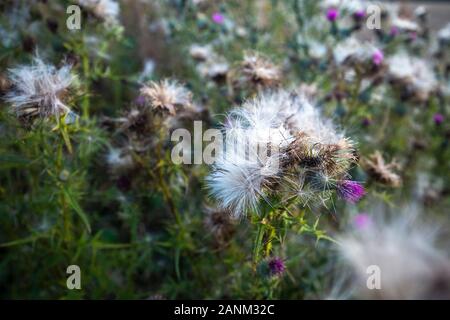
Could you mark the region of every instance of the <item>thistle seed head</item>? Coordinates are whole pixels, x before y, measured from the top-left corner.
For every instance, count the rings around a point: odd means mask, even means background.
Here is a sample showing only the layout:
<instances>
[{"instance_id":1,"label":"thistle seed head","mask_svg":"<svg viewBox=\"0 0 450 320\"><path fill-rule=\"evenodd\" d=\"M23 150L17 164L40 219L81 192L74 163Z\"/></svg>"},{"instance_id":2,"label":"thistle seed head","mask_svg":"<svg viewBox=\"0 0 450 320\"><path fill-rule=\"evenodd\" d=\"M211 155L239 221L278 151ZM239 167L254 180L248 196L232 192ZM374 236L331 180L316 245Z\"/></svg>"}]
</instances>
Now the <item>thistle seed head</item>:
<instances>
[{"instance_id":1,"label":"thistle seed head","mask_svg":"<svg viewBox=\"0 0 450 320\"><path fill-rule=\"evenodd\" d=\"M37 56L35 56L31 65L24 65L13 68L9 70L9 80L11 84L11 90L6 94L5 99L11 106L12 111L20 118L27 118L59 116L72 111L63 102L67 94L70 87L74 83L75 77L71 72L71 65L64 65L59 69L51 65L47 64Z\"/></svg>"},{"instance_id":2,"label":"thistle seed head","mask_svg":"<svg viewBox=\"0 0 450 320\"><path fill-rule=\"evenodd\" d=\"M392 187L399 187L401 184L401 177L393 171L400 168L400 166L397 162L393 161L390 163L386 163L380 151L377 150L364 161L363 164L367 169L367 172L376 180L382 183Z\"/></svg>"},{"instance_id":3,"label":"thistle seed head","mask_svg":"<svg viewBox=\"0 0 450 320\"><path fill-rule=\"evenodd\" d=\"M147 85L145 85L141 88L140 93L147 101L153 110L162 112L166 112L172 116L176 114L177 109L181 109L189 107L192 102L192 94L186 88L174 81L166 79L157 83L152 81Z\"/></svg>"}]
</instances>

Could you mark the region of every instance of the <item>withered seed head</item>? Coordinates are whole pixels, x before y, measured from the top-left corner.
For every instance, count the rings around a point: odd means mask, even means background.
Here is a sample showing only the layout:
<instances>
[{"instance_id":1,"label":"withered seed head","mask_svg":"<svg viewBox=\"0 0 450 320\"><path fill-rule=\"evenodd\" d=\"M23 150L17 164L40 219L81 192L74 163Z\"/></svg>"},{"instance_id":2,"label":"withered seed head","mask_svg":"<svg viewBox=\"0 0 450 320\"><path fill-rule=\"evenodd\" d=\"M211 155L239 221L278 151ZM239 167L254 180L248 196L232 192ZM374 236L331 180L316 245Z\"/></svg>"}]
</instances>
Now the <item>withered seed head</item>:
<instances>
[{"instance_id":1,"label":"withered seed head","mask_svg":"<svg viewBox=\"0 0 450 320\"><path fill-rule=\"evenodd\" d=\"M139 136L145 136L149 134L152 130L152 126L151 115L147 108L136 106L126 112L123 118L121 118L122 122L121 127L120 125L120 130L129 132L135 134Z\"/></svg>"},{"instance_id":2,"label":"withered seed head","mask_svg":"<svg viewBox=\"0 0 450 320\"><path fill-rule=\"evenodd\" d=\"M224 246L231 238L235 230L233 221L231 217L231 213L226 210L207 207L205 210L206 215L204 219L204 226L214 237L215 244L218 246Z\"/></svg>"},{"instance_id":3,"label":"withered seed head","mask_svg":"<svg viewBox=\"0 0 450 320\"><path fill-rule=\"evenodd\" d=\"M11 84L9 80L7 78L2 75L0 75L0 96L7 92L11 88Z\"/></svg>"},{"instance_id":4,"label":"withered seed head","mask_svg":"<svg viewBox=\"0 0 450 320\"><path fill-rule=\"evenodd\" d=\"M280 68L267 59L256 53L246 53L242 62L240 66L240 72L242 76L241 82L249 82L255 85L260 85L264 87L271 87L275 86L279 84L281 80L281 72Z\"/></svg>"},{"instance_id":5,"label":"withered seed head","mask_svg":"<svg viewBox=\"0 0 450 320\"><path fill-rule=\"evenodd\" d=\"M379 151L375 151L375 152L366 159L365 159L363 164L367 168L367 172L376 180L382 183L392 187L399 187L401 184L401 177L392 170L396 169L400 169L400 166L395 160L387 164Z\"/></svg>"},{"instance_id":6,"label":"withered seed head","mask_svg":"<svg viewBox=\"0 0 450 320\"><path fill-rule=\"evenodd\" d=\"M157 83L152 81L147 85L143 86L140 91L141 94L155 111L167 112L171 115L176 115L176 108L185 108L190 106L192 102L192 93L175 81L171 81L166 79Z\"/></svg>"},{"instance_id":7,"label":"withered seed head","mask_svg":"<svg viewBox=\"0 0 450 320\"><path fill-rule=\"evenodd\" d=\"M355 149L351 141L347 139L342 139L336 144L322 144L316 143L311 149L311 145L308 142L308 136L303 133L298 133L296 138L288 147L286 151L286 156L283 164L286 168L291 166L298 165L305 168L311 169L315 169L323 171L334 176L338 176L345 173L353 163L357 163L358 159L355 153Z\"/></svg>"}]
</instances>

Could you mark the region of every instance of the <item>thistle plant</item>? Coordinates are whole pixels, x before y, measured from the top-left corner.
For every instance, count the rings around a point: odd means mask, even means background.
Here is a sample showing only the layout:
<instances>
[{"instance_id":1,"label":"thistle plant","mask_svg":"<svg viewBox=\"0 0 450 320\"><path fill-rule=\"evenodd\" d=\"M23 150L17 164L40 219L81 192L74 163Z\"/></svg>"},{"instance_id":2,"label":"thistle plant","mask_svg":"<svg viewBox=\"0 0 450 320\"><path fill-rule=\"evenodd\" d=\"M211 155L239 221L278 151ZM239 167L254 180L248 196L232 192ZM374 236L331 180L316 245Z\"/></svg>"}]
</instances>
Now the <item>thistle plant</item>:
<instances>
[{"instance_id":1,"label":"thistle plant","mask_svg":"<svg viewBox=\"0 0 450 320\"><path fill-rule=\"evenodd\" d=\"M332 200L334 191L346 201L353 203L359 200L364 194L364 188L358 182L349 180L349 170L358 161L354 143L335 128L331 121L323 117L318 109L300 92L279 90L262 94L230 112L224 125L226 136L226 148L214 165L212 172L207 179L211 193L221 207L230 210L235 217L243 217L249 213L258 229L254 244L253 259L255 266L259 261L261 256L268 257L276 240L282 242L281 235L277 233L277 226L299 223L298 218L305 214L305 210Z\"/></svg>"},{"instance_id":2,"label":"thistle plant","mask_svg":"<svg viewBox=\"0 0 450 320\"><path fill-rule=\"evenodd\" d=\"M20 118L31 118L36 117L47 118L54 115L57 119L62 115L73 114L70 108L62 101L69 88L73 84L75 77L70 71L71 67L68 64L57 69L53 66L45 64L39 56L35 56L31 65L17 67L9 70L9 79L12 89L6 96L6 101L11 104L12 111Z\"/></svg>"},{"instance_id":3,"label":"thistle plant","mask_svg":"<svg viewBox=\"0 0 450 320\"><path fill-rule=\"evenodd\" d=\"M448 223L449 184L450 23L434 20L435 12L419 6L357 0L149 1L119 0L64 0L60 1L0 1L0 157L0 297L8 299L206 299L437 298L448 297L448 235L434 231L439 226L444 230ZM379 290L365 290L367 268L375 262L389 281ZM67 289L67 266L78 265L82 273L80 290ZM81 11L80 30L68 28L68 5L78 5ZM171 158L182 148L183 159L194 159L191 164ZM201 164L210 150L213 160ZM418 218L410 212L422 212Z\"/></svg>"}]
</instances>

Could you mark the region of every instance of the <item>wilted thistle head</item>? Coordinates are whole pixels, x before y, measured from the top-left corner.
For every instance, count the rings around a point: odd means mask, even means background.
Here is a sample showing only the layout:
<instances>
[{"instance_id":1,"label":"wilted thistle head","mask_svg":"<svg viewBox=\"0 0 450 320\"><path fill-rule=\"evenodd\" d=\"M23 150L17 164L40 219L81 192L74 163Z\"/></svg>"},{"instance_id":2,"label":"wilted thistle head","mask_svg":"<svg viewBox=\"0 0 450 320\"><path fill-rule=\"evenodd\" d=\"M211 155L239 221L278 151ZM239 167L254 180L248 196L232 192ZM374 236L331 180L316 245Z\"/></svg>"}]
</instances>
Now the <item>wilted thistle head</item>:
<instances>
[{"instance_id":1,"label":"wilted thistle head","mask_svg":"<svg viewBox=\"0 0 450 320\"><path fill-rule=\"evenodd\" d=\"M228 62L221 57L215 55L214 59L210 59L205 62L198 65L197 68L198 71L201 76L214 80L218 82L225 80L229 71L229 66Z\"/></svg>"},{"instance_id":2,"label":"wilted thistle head","mask_svg":"<svg viewBox=\"0 0 450 320\"><path fill-rule=\"evenodd\" d=\"M11 84L11 90L5 95L5 100L12 105L12 110L18 117L22 118L47 117L54 116L58 117L66 113L71 112L70 108L64 104L64 99L70 86L74 83L75 77L71 72L71 65L63 65L60 69L45 63L38 56L34 56L32 64L28 65L24 65L9 69L9 80Z\"/></svg>"},{"instance_id":3,"label":"wilted thistle head","mask_svg":"<svg viewBox=\"0 0 450 320\"><path fill-rule=\"evenodd\" d=\"M194 59L200 61L205 61L210 60L211 57L215 55L210 45L204 45L194 44L190 46L189 51L190 56Z\"/></svg>"},{"instance_id":4,"label":"wilted thistle head","mask_svg":"<svg viewBox=\"0 0 450 320\"><path fill-rule=\"evenodd\" d=\"M439 236L437 226L422 220L415 207L410 207L394 213L394 217L389 220L385 211L380 209L375 210L370 223L361 228L347 232L337 238L340 244L338 249L346 270L351 271L349 276L339 272L340 276L348 278L350 286L344 290L353 291L355 298L386 299L448 299L450 295L450 261L445 246L441 247L437 245ZM380 272L380 288L372 291L367 287L368 279L368 268L372 266L378 267Z\"/></svg>"},{"instance_id":5,"label":"wilted thistle head","mask_svg":"<svg viewBox=\"0 0 450 320\"><path fill-rule=\"evenodd\" d=\"M437 90L438 86L438 81L431 65L425 60L416 57L412 57L405 53L399 53L387 59L388 69L388 75L393 82L402 86L412 94L411 96L420 101L426 101L433 92Z\"/></svg>"},{"instance_id":6,"label":"wilted thistle head","mask_svg":"<svg viewBox=\"0 0 450 320\"><path fill-rule=\"evenodd\" d=\"M211 233L214 239L215 244L220 247L225 246L230 239L233 234L234 234L235 228L234 229L235 224L231 217L230 212L224 212L224 210L215 208L207 207L205 210L205 217L203 221L206 231Z\"/></svg>"},{"instance_id":7,"label":"wilted thistle head","mask_svg":"<svg viewBox=\"0 0 450 320\"><path fill-rule=\"evenodd\" d=\"M279 84L281 80L281 69L269 60L258 53L254 53L246 52L240 66L240 72L241 78L239 81L240 83L249 84L265 87L271 87L275 86Z\"/></svg>"},{"instance_id":8,"label":"wilted thistle head","mask_svg":"<svg viewBox=\"0 0 450 320\"><path fill-rule=\"evenodd\" d=\"M117 23L119 18L120 8L119 3L115 0L78 0L79 4L89 10L97 17L103 20L108 23L113 24Z\"/></svg>"},{"instance_id":9,"label":"wilted thistle head","mask_svg":"<svg viewBox=\"0 0 450 320\"><path fill-rule=\"evenodd\" d=\"M446 45L450 43L450 22L446 24L446 26L439 30L438 34L438 38L442 45Z\"/></svg>"},{"instance_id":10,"label":"wilted thistle head","mask_svg":"<svg viewBox=\"0 0 450 320\"><path fill-rule=\"evenodd\" d=\"M176 115L176 108L185 108L190 106L192 102L192 93L175 81L166 79L157 83L152 81L141 88L140 93L155 111L167 112L171 115Z\"/></svg>"},{"instance_id":11,"label":"wilted thistle head","mask_svg":"<svg viewBox=\"0 0 450 320\"><path fill-rule=\"evenodd\" d=\"M124 112L123 116L113 120L115 121L113 122L118 123L118 131L127 133L130 137L148 137L152 133L153 127L152 117L151 110L145 106L141 104L136 104L129 109Z\"/></svg>"},{"instance_id":12,"label":"wilted thistle head","mask_svg":"<svg viewBox=\"0 0 450 320\"><path fill-rule=\"evenodd\" d=\"M394 14L391 20L391 28L395 28L397 30L401 32L417 32L421 30L421 29L418 23L404 16L399 16L399 15L394 13Z\"/></svg>"},{"instance_id":13,"label":"wilted thistle head","mask_svg":"<svg viewBox=\"0 0 450 320\"><path fill-rule=\"evenodd\" d=\"M7 92L11 87L11 83L10 82L6 77L1 74L0 75L0 96L1 96Z\"/></svg>"},{"instance_id":14,"label":"wilted thistle head","mask_svg":"<svg viewBox=\"0 0 450 320\"><path fill-rule=\"evenodd\" d=\"M189 52L192 58L199 62L196 67L199 74L203 77L211 79L218 82L222 81L226 79L230 68L229 64L225 58L221 56L214 52L211 45L201 45L195 44L190 47Z\"/></svg>"},{"instance_id":15,"label":"wilted thistle head","mask_svg":"<svg viewBox=\"0 0 450 320\"><path fill-rule=\"evenodd\" d=\"M367 172L376 180L382 183L392 187L399 187L402 181L400 176L394 172L394 169L399 169L400 165L394 161L390 163L386 163L380 151L377 150L371 155L363 161L364 166L367 168Z\"/></svg>"},{"instance_id":16,"label":"wilted thistle head","mask_svg":"<svg viewBox=\"0 0 450 320\"><path fill-rule=\"evenodd\" d=\"M339 66L346 65L350 65L368 73L372 68L381 66L384 59L384 55L382 51L373 44L369 42L365 41L364 42L354 37L350 37L345 40L341 42L334 48L333 53L335 63Z\"/></svg>"},{"instance_id":17,"label":"wilted thistle head","mask_svg":"<svg viewBox=\"0 0 450 320\"><path fill-rule=\"evenodd\" d=\"M349 169L357 160L353 143L337 130L332 123L321 115L319 110L302 93L280 90L273 92L268 92L248 101L242 106L231 111L224 127L226 148L220 151L212 171L207 180L211 194L218 200L220 207L229 209L235 216L242 216L249 210L258 212L260 199L269 203L270 195L279 194L284 198L311 197L310 189L314 189L314 198L320 202L329 197L330 188L335 190L341 180L347 179ZM322 182L318 188L318 177L323 177ZM303 203L308 202L303 199L298 199Z\"/></svg>"}]
</instances>

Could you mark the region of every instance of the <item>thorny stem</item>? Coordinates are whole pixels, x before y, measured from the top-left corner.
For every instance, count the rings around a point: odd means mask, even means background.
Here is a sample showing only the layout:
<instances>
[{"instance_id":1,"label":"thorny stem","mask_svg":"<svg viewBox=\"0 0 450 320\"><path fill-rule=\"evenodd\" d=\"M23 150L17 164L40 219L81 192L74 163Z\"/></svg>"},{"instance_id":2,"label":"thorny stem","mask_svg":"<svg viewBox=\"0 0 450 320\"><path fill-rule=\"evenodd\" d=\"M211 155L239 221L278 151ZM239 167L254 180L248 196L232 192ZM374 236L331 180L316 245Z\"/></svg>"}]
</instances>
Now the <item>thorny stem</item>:
<instances>
[{"instance_id":1,"label":"thorny stem","mask_svg":"<svg viewBox=\"0 0 450 320\"><path fill-rule=\"evenodd\" d=\"M255 238L253 252L253 269L256 270L257 263L259 262L259 254L262 241L264 234L264 227L265 227L262 221L259 221L258 224L257 234Z\"/></svg>"},{"instance_id":2,"label":"thorny stem","mask_svg":"<svg viewBox=\"0 0 450 320\"><path fill-rule=\"evenodd\" d=\"M258 227L256 235L254 242L253 253L253 267L255 271L258 263L261 259L261 251L263 255L262 259L263 258L267 258L269 256L272 249L272 240L276 237L275 228L270 225L271 218L273 215L273 210L267 211L266 212L266 208L263 213L260 221L258 221Z\"/></svg>"},{"instance_id":3,"label":"thorny stem","mask_svg":"<svg viewBox=\"0 0 450 320\"><path fill-rule=\"evenodd\" d=\"M85 88L85 92L89 92L89 88L90 84L89 82L90 74L90 70L89 61L88 57L86 53L84 53L82 58L82 62L83 70L85 81L84 80ZM83 99L82 105L83 113L83 118L86 119L89 117L89 111L90 103L88 95L85 95Z\"/></svg>"},{"instance_id":4,"label":"thorny stem","mask_svg":"<svg viewBox=\"0 0 450 320\"><path fill-rule=\"evenodd\" d=\"M58 186L60 194L61 208L63 220L63 238L65 242L69 243L72 237L71 234L71 216L70 211L67 206L66 195L63 190L63 185L58 181ZM62 149L62 145L59 145L57 153L56 170L56 176L62 169L62 158L63 154Z\"/></svg>"},{"instance_id":5,"label":"thorny stem","mask_svg":"<svg viewBox=\"0 0 450 320\"><path fill-rule=\"evenodd\" d=\"M182 221L172 197L170 193L170 190L166 183L163 170L164 166L164 154L162 144L163 139L161 138L158 143L156 148L157 154L158 163L156 167L157 173L158 184L160 187L165 202L168 206L170 211L174 216L177 222L181 227ZM161 129L160 131L160 137L161 135Z\"/></svg>"}]
</instances>

